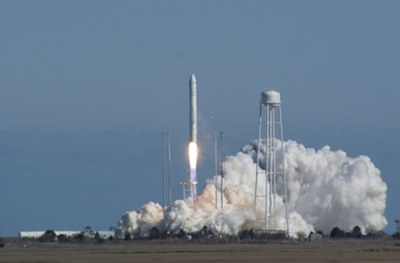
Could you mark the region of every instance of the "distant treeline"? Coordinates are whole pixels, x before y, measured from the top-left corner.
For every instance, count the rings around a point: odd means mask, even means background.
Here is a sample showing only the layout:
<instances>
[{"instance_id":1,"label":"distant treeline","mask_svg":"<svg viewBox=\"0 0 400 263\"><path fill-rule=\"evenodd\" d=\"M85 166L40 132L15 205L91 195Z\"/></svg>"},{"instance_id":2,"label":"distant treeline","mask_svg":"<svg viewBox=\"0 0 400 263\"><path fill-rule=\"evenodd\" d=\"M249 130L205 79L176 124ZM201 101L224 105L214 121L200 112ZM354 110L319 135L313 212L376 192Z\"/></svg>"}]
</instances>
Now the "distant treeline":
<instances>
[{"instance_id":1,"label":"distant treeline","mask_svg":"<svg viewBox=\"0 0 400 263\"><path fill-rule=\"evenodd\" d=\"M70 236L62 235L56 235L55 231L51 230L47 230L43 235L38 238L23 238L18 240L34 242L47 242L70 243L94 243L101 244L107 242L117 242L155 240L184 240L189 241L218 242L242 242L251 243L280 241L284 240L291 241L308 241L312 242L325 240L338 239L389 239L400 240L400 232L390 235L382 231L369 231L363 235L360 227L356 226L349 232L344 231L338 227L334 227L328 235L321 231L311 232L307 234L302 232L297 233L297 238L288 237L284 231L267 232L251 230L243 230L236 236L222 235L214 232L205 226L200 231L188 233L181 229L177 232L172 233L168 231L161 231L155 227L152 228L148 236L143 236L138 233L134 234L130 233L121 234L120 232L118 237L112 236L103 239L98 232L94 231L87 227L82 232ZM0 248L4 248L7 240L4 238L0 238Z\"/></svg>"}]
</instances>

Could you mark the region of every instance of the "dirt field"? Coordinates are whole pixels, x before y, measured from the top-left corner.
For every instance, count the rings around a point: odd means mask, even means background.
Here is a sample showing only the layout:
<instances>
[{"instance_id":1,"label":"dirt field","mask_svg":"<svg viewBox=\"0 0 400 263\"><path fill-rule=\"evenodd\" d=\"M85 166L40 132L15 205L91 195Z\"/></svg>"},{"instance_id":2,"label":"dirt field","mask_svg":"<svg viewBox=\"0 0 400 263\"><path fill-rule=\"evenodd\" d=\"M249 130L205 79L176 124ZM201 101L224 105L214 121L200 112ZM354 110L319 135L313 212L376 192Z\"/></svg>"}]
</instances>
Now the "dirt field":
<instances>
[{"instance_id":1,"label":"dirt field","mask_svg":"<svg viewBox=\"0 0 400 263\"><path fill-rule=\"evenodd\" d=\"M376 241L325 241L317 243L286 243L264 244L217 244L163 243L150 241L141 243L124 243L86 244L82 245L74 244L43 244L39 243L29 244L10 244L0 250L0 263L21 263L80 262L84 263L95 262L165 262L183 262L187 263L202 262L396 262L400 262L400 246L393 241L380 242Z\"/></svg>"}]
</instances>

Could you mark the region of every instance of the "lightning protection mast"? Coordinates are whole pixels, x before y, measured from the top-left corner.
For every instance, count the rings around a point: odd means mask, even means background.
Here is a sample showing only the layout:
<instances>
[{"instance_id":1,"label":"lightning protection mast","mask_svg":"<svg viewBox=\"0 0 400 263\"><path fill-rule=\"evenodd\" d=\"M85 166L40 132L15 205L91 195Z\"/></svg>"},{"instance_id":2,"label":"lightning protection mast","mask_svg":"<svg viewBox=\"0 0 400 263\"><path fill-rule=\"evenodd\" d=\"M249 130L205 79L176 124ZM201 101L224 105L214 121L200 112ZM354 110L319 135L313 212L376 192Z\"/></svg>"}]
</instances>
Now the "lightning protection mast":
<instances>
[{"instance_id":1,"label":"lightning protection mast","mask_svg":"<svg viewBox=\"0 0 400 263\"><path fill-rule=\"evenodd\" d=\"M221 152L222 144L222 139L223 131L219 131L219 137L217 132L215 132L214 146L215 168L215 180L217 180L215 183L215 207L217 210L219 206L222 210L223 209L224 191L223 185L224 175L223 168L223 164ZM218 178L220 179L219 183L220 193L218 196ZM220 203L220 205L217 204Z\"/></svg>"},{"instance_id":2,"label":"lightning protection mast","mask_svg":"<svg viewBox=\"0 0 400 263\"><path fill-rule=\"evenodd\" d=\"M260 231L273 232L278 232L285 231L287 236L289 235L289 228L287 204L287 191L286 180L284 171L283 140L283 131L280 93L274 90L268 90L261 93L261 98L259 108L258 139L257 143L256 166L255 191L254 202L254 208L256 215L256 225ZM279 225L278 219L284 214L286 227L283 231ZM277 197L281 199L284 206L284 211L276 206Z\"/></svg>"},{"instance_id":3,"label":"lightning protection mast","mask_svg":"<svg viewBox=\"0 0 400 263\"><path fill-rule=\"evenodd\" d=\"M164 210L166 206L170 206L172 203L172 162L171 157L172 159L171 150L171 133L169 132L161 132L161 147L162 169L162 182L161 180L162 188L162 205ZM165 139L167 139L167 149L165 149ZM165 171L166 170L165 163L167 160L167 175Z\"/></svg>"}]
</instances>

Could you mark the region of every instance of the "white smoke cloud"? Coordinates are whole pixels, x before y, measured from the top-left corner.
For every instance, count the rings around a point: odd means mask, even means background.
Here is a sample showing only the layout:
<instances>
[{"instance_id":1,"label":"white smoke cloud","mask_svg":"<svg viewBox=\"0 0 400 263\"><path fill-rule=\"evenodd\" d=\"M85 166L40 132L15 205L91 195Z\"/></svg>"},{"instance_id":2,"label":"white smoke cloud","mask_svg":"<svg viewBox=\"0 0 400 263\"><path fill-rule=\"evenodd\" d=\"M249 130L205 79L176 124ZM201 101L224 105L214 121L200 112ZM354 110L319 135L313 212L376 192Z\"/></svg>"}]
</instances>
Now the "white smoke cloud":
<instances>
[{"instance_id":1,"label":"white smoke cloud","mask_svg":"<svg viewBox=\"0 0 400 263\"><path fill-rule=\"evenodd\" d=\"M158 227L160 223L164 216L163 213L163 208L158 204L153 202L149 202L141 207L141 208L135 211L126 212L122 215L121 219L118 223L119 227L123 234L127 233L136 234L147 236L153 227Z\"/></svg>"},{"instance_id":2,"label":"white smoke cloud","mask_svg":"<svg viewBox=\"0 0 400 263\"><path fill-rule=\"evenodd\" d=\"M378 170L367 156L360 156L356 158L349 158L344 151L333 151L327 146L317 151L292 141L286 141L284 145L285 174L287 179L289 224L290 235L295 237L298 232L310 233L310 231L321 230L327 234L335 225L349 232L357 224L364 233L367 229L374 230L381 230L388 224L384 214L386 203L386 185L383 181ZM240 152L233 156L228 156L224 162L224 186L221 190L220 177L216 176L208 180L204 190L199 196L195 206L190 199L175 201L164 213L161 206L152 202L146 204L136 211L126 212L119 222L119 228L122 233L140 233L147 236L152 226L175 233L181 229L187 232L195 232L200 230L205 226L218 233L235 235L241 230L254 228L256 216L253 208L256 166L255 162L256 150L256 142L243 147ZM275 212L278 216L276 223L277 229L286 229L283 200L279 196L276 200L277 205ZM216 189L218 197L223 190L224 200L224 210L215 208L215 199ZM265 185L261 178L259 185ZM265 168L265 164L260 163L261 168Z\"/></svg>"}]
</instances>

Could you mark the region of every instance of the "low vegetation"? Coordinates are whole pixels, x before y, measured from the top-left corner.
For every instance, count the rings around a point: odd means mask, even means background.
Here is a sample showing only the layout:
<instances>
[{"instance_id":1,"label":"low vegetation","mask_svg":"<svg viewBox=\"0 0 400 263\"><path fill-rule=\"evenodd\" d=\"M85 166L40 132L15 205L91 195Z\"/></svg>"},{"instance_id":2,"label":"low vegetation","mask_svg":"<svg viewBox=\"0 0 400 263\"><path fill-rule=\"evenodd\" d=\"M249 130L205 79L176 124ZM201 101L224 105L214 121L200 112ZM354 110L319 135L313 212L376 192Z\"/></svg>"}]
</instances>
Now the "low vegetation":
<instances>
[{"instance_id":1,"label":"low vegetation","mask_svg":"<svg viewBox=\"0 0 400 263\"><path fill-rule=\"evenodd\" d=\"M374 240L381 239L390 240L388 239L400 240L400 232L389 235L382 231L369 231L365 234L363 234L360 227L356 226L349 232L344 231L338 227L334 227L329 234L325 234L321 231L307 233L299 232L296 239L287 237L284 231L266 232L255 231L251 229L242 231L235 236L223 235L214 232L205 226L200 231L187 233L182 229L176 232L162 231L154 226L150 231L148 236L141 235L139 230L136 234L126 233L118 238L110 237L106 239L101 237L99 233L93 230L89 227L85 227L80 233L74 235L68 236L62 234L57 236L54 230L48 230L40 237L36 239L23 239L27 241L45 243L82 243L101 244L107 242L140 241L151 240L188 240L214 243L213 242L223 243L230 242L236 243L238 242L245 243L259 243L284 240L297 241L308 241L313 242L325 240L344 239L370 239ZM5 247L5 240L0 238L0 248Z\"/></svg>"}]
</instances>

